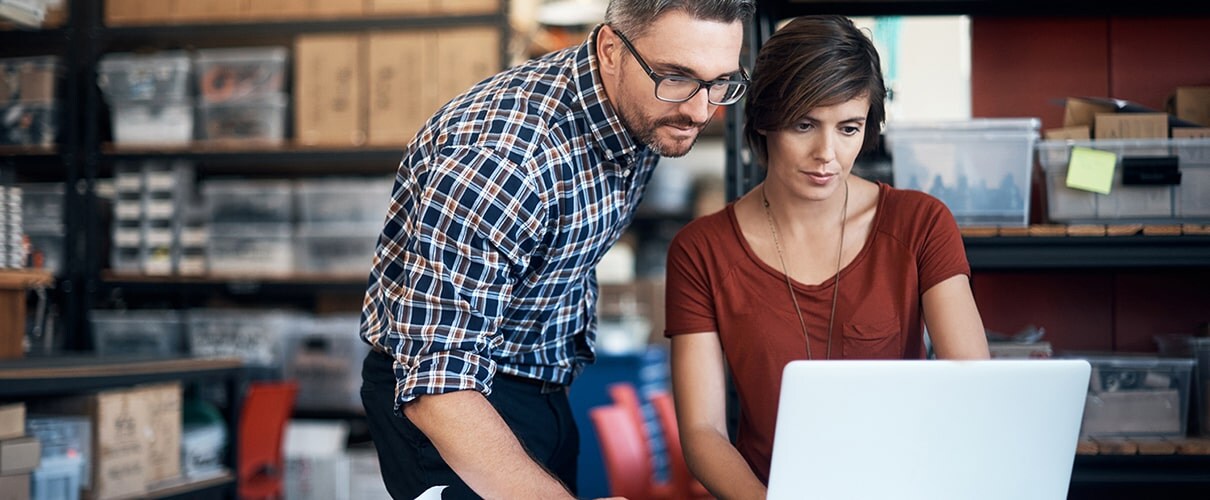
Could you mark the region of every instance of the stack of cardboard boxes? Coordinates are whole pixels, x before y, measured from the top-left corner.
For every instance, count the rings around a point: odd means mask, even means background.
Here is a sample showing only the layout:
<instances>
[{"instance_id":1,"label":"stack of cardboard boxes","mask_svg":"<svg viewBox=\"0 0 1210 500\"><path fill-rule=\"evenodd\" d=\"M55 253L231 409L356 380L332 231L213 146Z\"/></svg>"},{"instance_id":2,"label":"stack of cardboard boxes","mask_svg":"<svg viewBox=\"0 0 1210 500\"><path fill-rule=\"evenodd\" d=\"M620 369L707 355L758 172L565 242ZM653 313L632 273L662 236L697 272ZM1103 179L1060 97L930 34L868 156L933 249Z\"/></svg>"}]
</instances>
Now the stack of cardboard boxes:
<instances>
[{"instance_id":1,"label":"stack of cardboard boxes","mask_svg":"<svg viewBox=\"0 0 1210 500\"><path fill-rule=\"evenodd\" d=\"M106 0L105 21L108 26L180 23L184 24L231 21L291 20L327 18L354 18L371 15L454 15L495 13L500 9L500 0L211 0L203 2L192 0Z\"/></svg>"},{"instance_id":2,"label":"stack of cardboard boxes","mask_svg":"<svg viewBox=\"0 0 1210 500\"><path fill-rule=\"evenodd\" d=\"M491 27L469 27L436 30L312 35L301 36L296 40L294 94L296 143L305 146L345 147L366 145L388 146L406 144L431 114L447 101L500 69L500 31Z\"/></svg>"},{"instance_id":3,"label":"stack of cardboard boxes","mask_svg":"<svg viewBox=\"0 0 1210 500\"><path fill-rule=\"evenodd\" d=\"M1167 113L1148 109L1128 101L1096 98L1068 98L1066 102L1063 127L1046 130L1044 134L1047 140L1132 139L1201 138L1210 137L1210 86L1196 87L1179 87L1174 91Z\"/></svg>"},{"instance_id":4,"label":"stack of cardboard boxes","mask_svg":"<svg viewBox=\"0 0 1210 500\"><path fill-rule=\"evenodd\" d=\"M31 496L31 474L38 466L41 456L41 446L37 438L25 434L26 409L23 403L0 405L0 496L12 500L28 500Z\"/></svg>"},{"instance_id":5,"label":"stack of cardboard boxes","mask_svg":"<svg viewBox=\"0 0 1210 500\"><path fill-rule=\"evenodd\" d=\"M92 429L84 433L90 436L81 477L77 483L84 496L94 500L141 497L158 488L172 485L181 479L182 390L179 381L103 391L91 395L57 399L38 400L30 409L42 419L53 418L69 423L83 415ZM65 498L58 496L48 496L44 498ZM35 487L43 483L35 481Z\"/></svg>"}]
</instances>

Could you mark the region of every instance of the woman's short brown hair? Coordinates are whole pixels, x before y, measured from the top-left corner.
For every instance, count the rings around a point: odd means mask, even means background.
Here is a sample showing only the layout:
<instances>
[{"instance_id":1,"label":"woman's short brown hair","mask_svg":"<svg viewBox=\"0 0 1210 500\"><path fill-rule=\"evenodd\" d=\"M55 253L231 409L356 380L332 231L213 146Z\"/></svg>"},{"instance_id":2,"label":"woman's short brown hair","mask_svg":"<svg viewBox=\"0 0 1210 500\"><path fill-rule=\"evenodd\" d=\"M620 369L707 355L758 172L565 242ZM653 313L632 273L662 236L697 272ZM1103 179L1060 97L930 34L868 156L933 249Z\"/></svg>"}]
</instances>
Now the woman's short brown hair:
<instances>
[{"instance_id":1,"label":"woman's short brown hair","mask_svg":"<svg viewBox=\"0 0 1210 500\"><path fill-rule=\"evenodd\" d=\"M884 98L886 93L880 66L880 58L872 42L845 16L807 16L796 18L773 34L759 51L746 101L744 134L749 147L761 166L767 167L767 141L760 132L785 129L801 121L814 108L838 104L867 95L870 105L866 123L863 151L877 146L885 116Z\"/></svg>"}]
</instances>

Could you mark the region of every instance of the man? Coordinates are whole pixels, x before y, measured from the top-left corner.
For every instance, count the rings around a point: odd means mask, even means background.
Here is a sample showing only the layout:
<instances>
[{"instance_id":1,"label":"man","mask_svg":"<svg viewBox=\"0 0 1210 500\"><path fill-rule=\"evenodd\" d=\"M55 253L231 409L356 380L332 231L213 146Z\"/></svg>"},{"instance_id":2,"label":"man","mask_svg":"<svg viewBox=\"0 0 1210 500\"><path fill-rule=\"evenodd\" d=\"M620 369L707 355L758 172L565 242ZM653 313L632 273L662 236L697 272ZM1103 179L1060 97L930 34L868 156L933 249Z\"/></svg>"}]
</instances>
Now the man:
<instances>
[{"instance_id":1,"label":"man","mask_svg":"<svg viewBox=\"0 0 1210 500\"><path fill-rule=\"evenodd\" d=\"M755 6L752 0L612 0L605 19L584 44L541 57L483 81L439 110L407 147L397 175L391 207L376 252L363 311L362 336L374 348L364 362L362 396L387 487L394 498L413 498L433 486L448 485L445 498L573 498L579 440L565 388L594 358L596 282L593 268L630 222L659 156L685 155L719 105L735 103L746 89L747 74L738 66L744 26Z\"/></svg>"}]
</instances>

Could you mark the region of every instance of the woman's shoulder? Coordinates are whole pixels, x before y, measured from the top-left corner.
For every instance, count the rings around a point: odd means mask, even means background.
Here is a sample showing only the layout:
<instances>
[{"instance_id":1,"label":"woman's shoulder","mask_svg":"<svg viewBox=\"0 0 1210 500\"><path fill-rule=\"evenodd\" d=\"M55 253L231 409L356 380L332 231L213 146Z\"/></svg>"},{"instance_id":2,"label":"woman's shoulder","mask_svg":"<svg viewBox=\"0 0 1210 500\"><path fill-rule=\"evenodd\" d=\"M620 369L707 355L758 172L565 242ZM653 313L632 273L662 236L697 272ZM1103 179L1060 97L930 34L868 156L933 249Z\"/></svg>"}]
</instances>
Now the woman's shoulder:
<instances>
[{"instance_id":1,"label":"woman's shoulder","mask_svg":"<svg viewBox=\"0 0 1210 500\"><path fill-rule=\"evenodd\" d=\"M697 217L690 221L677 232L673 240L673 245L689 245L694 246L703 245L708 246L713 242L717 243L722 238L733 233L734 209L734 203L729 203L718 211Z\"/></svg>"},{"instance_id":2,"label":"woman's shoulder","mask_svg":"<svg viewBox=\"0 0 1210 500\"><path fill-rule=\"evenodd\" d=\"M884 193L885 205L888 209L897 210L915 211L922 210L932 211L937 210L946 210L945 204L937 198L925 192L919 190L895 188L887 184L880 183L880 186Z\"/></svg>"},{"instance_id":3,"label":"woman's shoulder","mask_svg":"<svg viewBox=\"0 0 1210 500\"><path fill-rule=\"evenodd\" d=\"M955 226L953 214L942 201L927 193L916 190L895 188L885 184L879 186L883 191L883 200L880 208L884 214L880 229L885 233L889 233L901 240L911 240L932 234L934 229L939 226Z\"/></svg>"}]
</instances>

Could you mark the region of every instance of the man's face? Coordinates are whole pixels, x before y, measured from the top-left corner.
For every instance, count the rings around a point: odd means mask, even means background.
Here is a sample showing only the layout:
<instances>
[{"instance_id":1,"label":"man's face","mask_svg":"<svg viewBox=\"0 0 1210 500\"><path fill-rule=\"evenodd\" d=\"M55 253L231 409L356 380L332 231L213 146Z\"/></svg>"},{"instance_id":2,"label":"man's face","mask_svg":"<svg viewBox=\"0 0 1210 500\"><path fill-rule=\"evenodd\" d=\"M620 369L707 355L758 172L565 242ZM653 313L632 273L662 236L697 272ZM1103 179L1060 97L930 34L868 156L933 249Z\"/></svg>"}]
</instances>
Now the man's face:
<instances>
[{"instance_id":1,"label":"man's face","mask_svg":"<svg viewBox=\"0 0 1210 500\"><path fill-rule=\"evenodd\" d=\"M741 23L723 23L696 19L677 10L661 16L646 33L637 38L627 36L633 47L633 53L609 26L604 27L598 39L598 53L601 63L603 80L611 103L624 124L638 142L645 144L662 156L679 157L687 153L718 107L709 103L707 89L703 88L687 101L679 103L664 102L656 97L656 84L638 62L640 57L657 76L678 76L710 81L727 78L739 72L739 58L744 30Z\"/></svg>"}]
</instances>

